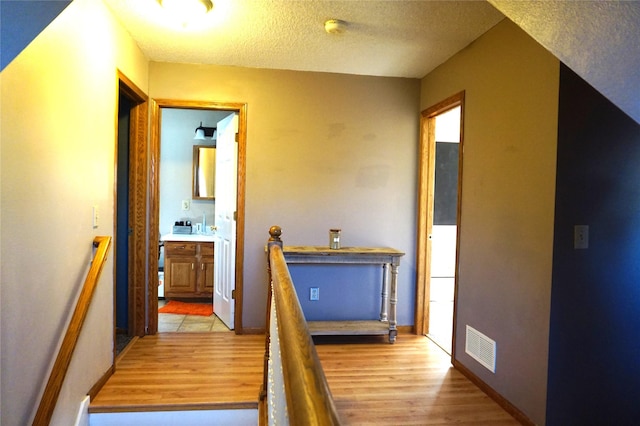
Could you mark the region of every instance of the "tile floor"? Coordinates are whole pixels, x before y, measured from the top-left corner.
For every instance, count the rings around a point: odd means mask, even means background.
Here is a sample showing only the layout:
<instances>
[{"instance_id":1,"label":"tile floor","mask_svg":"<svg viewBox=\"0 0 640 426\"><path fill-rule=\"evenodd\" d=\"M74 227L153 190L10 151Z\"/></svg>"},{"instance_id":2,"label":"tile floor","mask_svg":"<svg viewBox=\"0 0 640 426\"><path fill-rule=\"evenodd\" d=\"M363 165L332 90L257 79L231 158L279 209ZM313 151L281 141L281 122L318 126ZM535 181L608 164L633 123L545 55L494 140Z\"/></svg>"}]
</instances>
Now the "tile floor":
<instances>
[{"instance_id":1,"label":"tile floor","mask_svg":"<svg viewBox=\"0 0 640 426\"><path fill-rule=\"evenodd\" d=\"M195 315L190 315L168 314L158 313L158 332L228 332L230 331L222 321L214 314L208 317ZM166 300L159 300L158 307L164 306Z\"/></svg>"}]
</instances>

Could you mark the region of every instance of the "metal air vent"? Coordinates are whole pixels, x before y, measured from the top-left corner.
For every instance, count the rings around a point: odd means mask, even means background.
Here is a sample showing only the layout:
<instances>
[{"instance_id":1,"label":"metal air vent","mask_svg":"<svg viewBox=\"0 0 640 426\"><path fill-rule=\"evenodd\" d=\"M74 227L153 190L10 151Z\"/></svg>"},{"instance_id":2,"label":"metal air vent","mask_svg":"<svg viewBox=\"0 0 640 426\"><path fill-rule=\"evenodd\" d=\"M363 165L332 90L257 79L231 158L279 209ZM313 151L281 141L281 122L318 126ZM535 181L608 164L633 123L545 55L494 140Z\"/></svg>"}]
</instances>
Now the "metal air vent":
<instances>
[{"instance_id":1,"label":"metal air vent","mask_svg":"<svg viewBox=\"0 0 640 426\"><path fill-rule=\"evenodd\" d=\"M495 373L496 347L496 342L468 325L466 325L466 338L465 351L466 353L492 372Z\"/></svg>"}]
</instances>

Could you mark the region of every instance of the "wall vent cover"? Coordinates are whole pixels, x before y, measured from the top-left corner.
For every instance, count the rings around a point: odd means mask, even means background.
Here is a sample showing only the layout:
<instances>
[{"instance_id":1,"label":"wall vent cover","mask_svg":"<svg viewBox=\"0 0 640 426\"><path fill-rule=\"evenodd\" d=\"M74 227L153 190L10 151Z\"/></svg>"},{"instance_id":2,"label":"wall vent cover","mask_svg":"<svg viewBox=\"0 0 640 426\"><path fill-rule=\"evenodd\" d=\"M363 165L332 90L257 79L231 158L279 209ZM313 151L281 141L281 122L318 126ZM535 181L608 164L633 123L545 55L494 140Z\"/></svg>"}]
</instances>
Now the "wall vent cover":
<instances>
[{"instance_id":1,"label":"wall vent cover","mask_svg":"<svg viewBox=\"0 0 640 426\"><path fill-rule=\"evenodd\" d=\"M496 346L496 342L468 325L466 325L466 344L465 351L466 353L492 372L495 373Z\"/></svg>"}]
</instances>

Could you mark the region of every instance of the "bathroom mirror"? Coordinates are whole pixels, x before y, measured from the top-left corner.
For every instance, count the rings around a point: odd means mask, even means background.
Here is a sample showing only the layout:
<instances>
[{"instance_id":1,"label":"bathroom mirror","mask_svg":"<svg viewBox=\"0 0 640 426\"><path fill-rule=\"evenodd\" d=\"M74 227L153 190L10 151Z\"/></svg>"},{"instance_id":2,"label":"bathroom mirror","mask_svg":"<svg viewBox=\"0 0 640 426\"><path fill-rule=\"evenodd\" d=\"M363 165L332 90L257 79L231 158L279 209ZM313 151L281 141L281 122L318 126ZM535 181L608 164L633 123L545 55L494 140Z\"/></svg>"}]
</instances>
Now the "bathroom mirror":
<instances>
[{"instance_id":1,"label":"bathroom mirror","mask_svg":"<svg viewBox=\"0 0 640 426\"><path fill-rule=\"evenodd\" d=\"M192 198L200 200L215 200L214 190L215 186L215 158L216 150L215 146L205 145L193 145L193 191Z\"/></svg>"}]
</instances>

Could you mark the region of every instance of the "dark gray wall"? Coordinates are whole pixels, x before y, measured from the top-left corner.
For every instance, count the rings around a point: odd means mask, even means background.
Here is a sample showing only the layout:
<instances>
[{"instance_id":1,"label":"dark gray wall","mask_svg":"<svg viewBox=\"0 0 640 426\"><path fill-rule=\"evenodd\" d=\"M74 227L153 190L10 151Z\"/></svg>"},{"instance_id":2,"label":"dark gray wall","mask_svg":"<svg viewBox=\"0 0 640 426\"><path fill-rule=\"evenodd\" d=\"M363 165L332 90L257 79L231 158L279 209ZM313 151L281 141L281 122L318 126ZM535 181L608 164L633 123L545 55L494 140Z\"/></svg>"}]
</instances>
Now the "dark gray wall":
<instances>
[{"instance_id":1,"label":"dark gray wall","mask_svg":"<svg viewBox=\"0 0 640 426\"><path fill-rule=\"evenodd\" d=\"M557 183L548 382L547 425L613 425L638 424L640 420L640 405L638 401L640 384L640 126L565 66L562 66L560 81ZM577 250L573 248L573 225L590 225L589 249Z\"/></svg>"}]
</instances>

